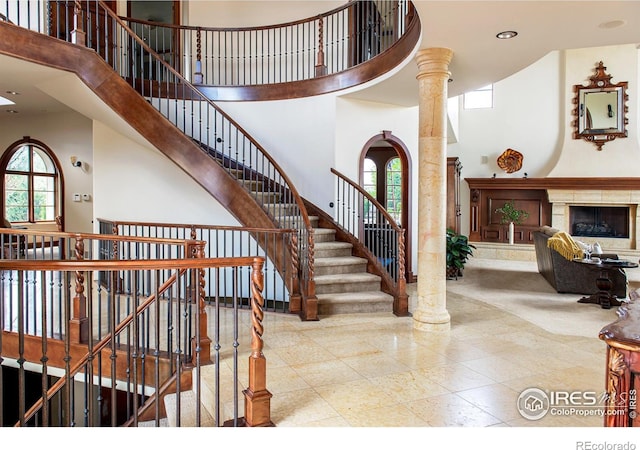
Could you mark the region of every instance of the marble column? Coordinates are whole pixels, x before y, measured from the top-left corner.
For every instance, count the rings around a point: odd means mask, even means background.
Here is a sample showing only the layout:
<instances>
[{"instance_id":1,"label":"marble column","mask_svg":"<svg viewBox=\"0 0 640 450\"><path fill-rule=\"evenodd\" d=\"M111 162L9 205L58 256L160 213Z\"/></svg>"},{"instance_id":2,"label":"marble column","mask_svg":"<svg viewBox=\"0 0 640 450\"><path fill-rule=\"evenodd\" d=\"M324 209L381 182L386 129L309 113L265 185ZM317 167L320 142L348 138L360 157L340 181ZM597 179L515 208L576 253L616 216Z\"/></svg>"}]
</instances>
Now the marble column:
<instances>
[{"instance_id":1,"label":"marble column","mask_svg":"<svg viewBox=\"0 0 640 450\"><path fill-rule=\"evenodd\" d=\"M446 331L450 329L450 316L446 308L446 195L447 105L448 81L450 77L449 66L454 52L446 48L428 48L417 52L416 61L418 66L419 98L418 203L418 228L417 307L413 313L414 329L425 331Z\"/></svg>"}]
</instances>

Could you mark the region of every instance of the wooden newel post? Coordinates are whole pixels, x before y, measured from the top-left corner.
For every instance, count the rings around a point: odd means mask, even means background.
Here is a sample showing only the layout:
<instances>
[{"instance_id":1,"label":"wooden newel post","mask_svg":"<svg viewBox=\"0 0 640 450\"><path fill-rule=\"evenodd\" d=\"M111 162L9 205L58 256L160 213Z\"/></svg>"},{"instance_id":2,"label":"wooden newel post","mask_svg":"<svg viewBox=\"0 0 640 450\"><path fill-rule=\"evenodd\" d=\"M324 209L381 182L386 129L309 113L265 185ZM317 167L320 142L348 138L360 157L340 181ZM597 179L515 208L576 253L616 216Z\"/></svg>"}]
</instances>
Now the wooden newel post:
<instances>
[{"instance_id":1,"label":"wooden newel post","mask_svg":"<svg viewBox=\"0 0 640 450\"><path fill-rule=\"evenodd\" d=\"M405 264L406 260L405 237L405 229L401 229L398 235L398 276L396 298L394 301L394 314L397 316L405 316L409 315L408 306L408 296L406 290L406 269Z\"/></svg>"},{"instance_id":2,"label":"wooden newel post","mask_svg":"<svg viewBox=\"0 0 640 450\"><path fill-rule=\"evenodd\" d=\"M315 77L327 75L327 66L325 62L324 45L324 18L320 17L318 21L318 43L317 62L315 68Z\"/></svg>"},{"instance_id":3,"label":"wooden newel post","mask_svg":"<svg viewBox=\"0 0 640 450\"><path fill-rule=\"evenodd\" d=\"M86 312L86 298L84 294L84 285L85 279L83 271L75 271L75 295L72 301L72 316L69 327L70 339L72 343L80 344L88 342L88 320ZM77 237L75 247L75 256L78 261L84 260L84 242L82 237Z\"/></svg>"},{"instance_id":4,"label":"wooden newel post","mask_svg":"<svg viewBox=\"0 0 640 450\"><path fill-rule=\"evenodd\" d=\"M291 271L290 281L291 285L289 290L290 294L289 299L289 311L292 313L299 313L301 310L301 302L302 300L300 288L300 272L299 274L300 267L298 243L298 236L297 232L291 232L290 237Z\"/></svg>"},{"instance_id":5,"label":"wooden newel post","mask_svg":"<svg viewBox=\"0 0 640 450\"><path fill-rule=\"evenodd\" d=\"M250 427L265 426L275 426L270 418L270 400L272 395L266 388L266 359L263 353L263 342L262 337L264 329L262 324L264 300L262 293L264 284L263 269L264 260L260 258L255 258L252 266L251 281L252 332L251 347L252 351L249 357L249 375L248 388L243 391L245 398L245 424Z\"/></svg>"},{"instance_id":6,"label":"wooden newel post","mask_svg":"<svg viewBox=\"0 0 640 450\"><path fill-rule=\"evenodd\" d=\"M197 366L197 359L199 356L200 364L208 364L212 363L211 356L211 340L208 336L207 330L208 326L208 318L205 307L205 288L206 282L204 269L198 269L197 274L197 288L192 290L194 297L193 301L198 303L198 313L199 317L197 321L199 333L195 337L192 343L193 348L192 354L193 356L192 363ZM204 243L196 245L194 258L204 258Z\"/></svg>"},{"instance_id":7,"label":"wooden newel post","mask_svg":"<svg viewBox=\"0 0 640 450\"><path fill-rule=\"evenodd\" d=\"M318 320L318 301L315 288L315 276L314 271L315 261L314 230L313 228L308 228L307 265L308 277L306 281L306 294L302 316L303 320Z\"/></svg>"},{"instance_id":8,"label":"wooden newel post","mask_svg":"<svg viewBox=\"0 0 640 450\"><path fill-rule=\"evenodd\" d=\"M78 45L86 46L86 33L83 28L82 17L82 8L79 1L75 1L74 6L74 27L71 33L71 42Z\"/></svg>"}]
</instances>

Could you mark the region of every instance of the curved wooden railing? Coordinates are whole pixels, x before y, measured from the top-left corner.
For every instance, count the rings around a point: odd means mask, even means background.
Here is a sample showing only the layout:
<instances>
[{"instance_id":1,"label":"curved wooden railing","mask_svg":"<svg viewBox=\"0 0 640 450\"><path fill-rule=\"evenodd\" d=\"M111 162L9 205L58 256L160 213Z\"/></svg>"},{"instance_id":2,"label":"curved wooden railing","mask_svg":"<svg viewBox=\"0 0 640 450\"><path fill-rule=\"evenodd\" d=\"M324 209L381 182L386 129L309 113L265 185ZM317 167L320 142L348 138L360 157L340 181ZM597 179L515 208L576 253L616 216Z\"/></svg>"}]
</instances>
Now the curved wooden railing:
<instances>
[{"instance_id":1,"label":"curved wooden railing","mask_svg":"<svg viewBox=\"0 0 640 450\"><path fill-rule=\"evenodd\" d=\"M289 229L268 229L247 227L176 223L130 221L97 218L99 233L107 235L126 236L130 238L191 239L205 242L204 258L260 256L265 258L263 295L266 311L286 313L300 308L299 304L290 307L291 303L301 302L296 269L300 264L292 258L297 255L297 230ZM233 306L230 295L224 295L224 290L232 290L233 286L216 275L215 271L209 270L206 275L209 281L207 291L205 295L208 299L212 298L210 291L218 292L223 297L222 302ZM119 259L118 255L105 252L98 255L102 259ZM240 281L248 277L248 268L240 274ZM240 307L250 307L248 302Z\"/></svg>"},{"instance_id":2,"label":"curved wooden railing","mask_svg":"<svg viewBox=\"0 0 640 450\"><path fill-rule=\"evenodd\" d=\"M287 174L266 150L235 121L197 89L153 50L101 1L93 0L47 2L48 10L42 11L42 4L19 0L7 8L7 17L35 31L50 33L60 39L94 49L127 83L141 94L159 113L200 147L201 151L213 160L246 191L252 192L256 202L271 219L275 227L298 230L297 253L295 260L299 262L299 279L302 298L300 315L306 320L317 320L317 301L313 276L313 230L303 201Z\"/></svg>"},{"instance_id":3,"label":"curved wooden railing","mask_svg":"<svg viewBox=\"0 0 640 450\"><path fill-rule=\"evenodd\" d=\"M120 425L122 419L118 413L117 389L126 394L126 409L132 425L138 425L139 415L153 404L146 420L153 420L158 427L161 416L160 396L166 392L168 380L174 393L191 390L194 383L197 398L195 411L177 401L175 415L179 427L182 415L195 415L195 425L201 426L200 386L202 366L210 365L217 371L231 348L234 367L238 364L237 346L241 338L237 328L228 339L220 337L220 304L205 306L206 269L231 270L235 280L233 298L238 299L241 285L251 293L249 384L255 390L246 395L244 423L251 426L271 425L269 405L252 397L267 396L265 359L262 353L263 317L263 257L204 258L204 242L191 240L137 238L91 234L48 233L0 228L1 255L0 260L0 363L14 361L18 374L17 426L73 426L83 422L85 426ZM118 250L129 249L128 258L112 261L85 260L83 251L62 251L69 248L84 250L83 243L89 248L100 249L102 243L118 245ZM40 365L42 397L28 400L25 373L30 370L27 364ZM220 413L221 404L212 401L210 406L216 408L215 424L222 427L230 412ZM237 283L237 272L243 265L251 268L250 279ZM240 319L236 306L228 313L236 324ZM237 384L238 370L234 369L232 382ZM111 395L105 395L100 387L108 387ZM237 426L240 418L236 415L230 418ZM157 258L161 255L178 256L172 259ZM234 411L238 411L238 399L234 398ZM188 375L195 368L193 382ZM19 245L17 253L8 248ZM214 330L209 337L209 321ZM0 382L0 395L6 387ZM0 423L6 423L0 410Z\"/></svg>"},{"instance_id":4,"label":"curved wooden railing","mask_svg":"<svg viewBox=\"0 0 640 450\"><path fill-rule=\"evenodd\" d=\"M349 2L330 11L305 19L267 26L229 28L173 25L128 18L122 18L134 32L161 52L166 61L210 97L217 100L268 100L316 95L354 86L375 78L394 68L410 54L420 38L420 21L410 0L363 0ZM369 62L375 58L376 62L366 69L351 70Z\"/></svg>"},{"instance_id":5,"label":"curved wooden railing","mask_svg":"<svg viewBox=\"0 0 640 450\"><path fill-rule=\"evenodd\" d=\"M364 244L368 252L368 259L377 267L383 278L383 283L394 297L394 314L401 316L408 315L408 297L406 291L406 273L405 230L399 226L382 205L359 185L333 168L330 170L336 177L336 204L334 210L334 220L342 229Z\"/></svg>"}]
</instances>

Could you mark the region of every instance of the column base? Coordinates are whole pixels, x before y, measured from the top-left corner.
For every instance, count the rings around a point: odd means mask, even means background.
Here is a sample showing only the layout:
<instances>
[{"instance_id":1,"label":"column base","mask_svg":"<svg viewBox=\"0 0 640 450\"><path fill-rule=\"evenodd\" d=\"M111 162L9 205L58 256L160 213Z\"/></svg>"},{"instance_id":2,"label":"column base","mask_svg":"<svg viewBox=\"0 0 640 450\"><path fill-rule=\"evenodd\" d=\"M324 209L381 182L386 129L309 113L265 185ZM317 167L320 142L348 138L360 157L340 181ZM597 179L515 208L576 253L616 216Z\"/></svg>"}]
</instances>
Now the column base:
<instances>
[{"instance_id":1,"label":"column base","mask_svg":"<svg viewBox=\"0 0 640 450\"><path fill-rule=\"evenodd\" d=\"M450 330L450 315L446 310L443 312L431 314L419 311L416 311L413 316L413 326L415 330L430 332L441 332Z\"/></svg>"}]
</instances>

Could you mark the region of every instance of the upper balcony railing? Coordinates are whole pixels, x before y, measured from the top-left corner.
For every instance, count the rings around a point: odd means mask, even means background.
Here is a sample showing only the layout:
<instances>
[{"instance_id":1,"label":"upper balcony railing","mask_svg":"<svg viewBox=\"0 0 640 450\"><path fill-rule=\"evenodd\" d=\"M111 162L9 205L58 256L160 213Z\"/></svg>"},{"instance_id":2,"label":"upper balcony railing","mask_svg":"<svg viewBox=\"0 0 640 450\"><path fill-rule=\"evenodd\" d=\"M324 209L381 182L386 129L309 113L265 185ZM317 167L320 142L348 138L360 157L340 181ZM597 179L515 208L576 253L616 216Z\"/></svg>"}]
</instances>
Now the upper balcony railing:
<instances>
[{"instance_id":1,"label":"upper balcony railing","mask_svg":"<svg viewBox=\"0 0 640 450\"><path fill-rule=\"evenodd\" d=\"M306 19L269 26L225 28L173 25L128 18L122 18L136 34L146 42L176 70L197 85L222 86L250 86L303 81L326 75L334 75L370 60L388 50L402 38L410 28L416 25L417 16L409 0L351 1L333 10Z\"/></svg>"}]
</instances>

